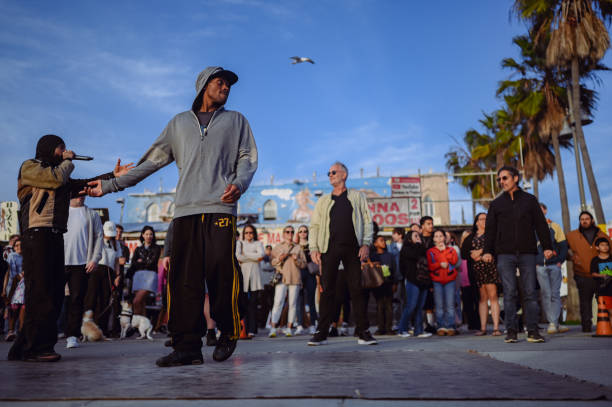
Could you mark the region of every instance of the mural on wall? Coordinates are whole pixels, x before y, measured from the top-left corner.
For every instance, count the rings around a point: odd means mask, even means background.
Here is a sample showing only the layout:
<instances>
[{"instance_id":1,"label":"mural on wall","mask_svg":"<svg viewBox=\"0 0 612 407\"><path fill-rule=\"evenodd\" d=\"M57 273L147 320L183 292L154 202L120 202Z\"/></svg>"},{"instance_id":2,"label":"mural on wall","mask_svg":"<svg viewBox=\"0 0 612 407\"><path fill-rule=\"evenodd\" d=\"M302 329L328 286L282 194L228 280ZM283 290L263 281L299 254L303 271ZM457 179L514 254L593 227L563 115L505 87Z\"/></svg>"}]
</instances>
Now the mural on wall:
<instances>
[{"instance_id":1,"label":"mural on wall","mask_svg":"<svg viewBox=\"0 0 612 407\"><path fill-rule=\"evenodd\" d=\"M258 224L264 224L274 225L288 223L309 224L318 198L324 194L330 193L332 188L327 181L321 181L301 182L297 181L293 183L272 186L268 185L252 185L240 199L238 207L238 215L253 215ZM174 192L162 192L160 193L143 193L129 194L126 200L124 220L125 224L162 223L167 223L171 221L174 214ZM391 195L390 178L386 177L375 177L373 178L348 179L347 186L365 193L368 198L387 197Z\"/></svg>"}]
</instances>

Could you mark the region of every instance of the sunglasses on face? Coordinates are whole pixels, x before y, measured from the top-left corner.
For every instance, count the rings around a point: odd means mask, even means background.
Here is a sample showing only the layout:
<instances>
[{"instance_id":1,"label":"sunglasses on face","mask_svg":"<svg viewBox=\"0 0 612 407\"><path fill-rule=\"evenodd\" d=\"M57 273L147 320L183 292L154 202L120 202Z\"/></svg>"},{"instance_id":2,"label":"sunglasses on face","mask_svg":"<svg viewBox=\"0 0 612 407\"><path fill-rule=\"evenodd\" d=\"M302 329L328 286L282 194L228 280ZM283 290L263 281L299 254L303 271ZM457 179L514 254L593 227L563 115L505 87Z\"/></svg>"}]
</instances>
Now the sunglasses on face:
<instances>
[{"instance_id":1,"label":"sunglasses on face","mask_svg":"<svg viewBox=\"0 0 612 407\"><path fill-rule=\"evenodd\" d=\"M498 177L497 180L498 183L502 181L502 180L505 181L511 178L507 176L500 176L502 177Z\"/></svg>"},{"instance_id":2,"label":"sunglasses on face","mask_svg":"<svg viewBox=\"0 0 612 407\"><path fill-rule=\"evenodd\" d=\"M294 231L290 230L287 230L283 232L286 234L294 234Z\"/></svg>"},{"instance_id":3,"label":"sunglasses on face","mask_svg":"<svg viewBox=\"0 0 612 407\"><path fill-rule=\"evenodd\" d=\"M308 231L306 230L301 230L297 233L308 233Z\"/></svg>"},{"instance_id":4,"label":"sunglasses on face","mask_svg":"<svg viewBox=\"0 0 612 407\"><path fill-rule=\"evenodd\" d=\"M331 171L330 171L327 173L328 177L334 175L338 174L337 173L337 171L333 170Z\"/></svg>"}]
</instances>

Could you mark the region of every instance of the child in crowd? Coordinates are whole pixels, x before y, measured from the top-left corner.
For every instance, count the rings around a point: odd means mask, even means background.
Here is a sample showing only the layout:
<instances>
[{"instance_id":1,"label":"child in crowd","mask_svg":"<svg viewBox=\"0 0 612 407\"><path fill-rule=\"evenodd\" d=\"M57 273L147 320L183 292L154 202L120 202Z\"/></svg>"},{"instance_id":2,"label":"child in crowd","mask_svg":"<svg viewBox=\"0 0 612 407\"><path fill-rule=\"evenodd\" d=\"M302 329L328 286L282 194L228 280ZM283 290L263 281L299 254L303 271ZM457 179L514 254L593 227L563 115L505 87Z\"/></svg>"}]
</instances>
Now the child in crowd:
<instances>
[{"instance_id":1,"label":"child in crowd","mask_svg":"<svg viewBox=\"0 0 612 407\"><path fill-rule=\"evenodd\" d=\"M436 229L433 235L434 246L427 251L427 259L434 290L434 296L436 319L438 326L437 333L441 336L452 336L456 334L455 325L455 292L456 286L455 281L458 275L457 270L452 266L458 262L458 256L456 250L446 245L446 237L444 231Z\"/></svg>"},{"instance_id":2,"label":"child in crowd","mask_svg":"<svg viewBox=\"0 0 612 407\"><path fill-rule=\"evenodd\" d=\"M25 284L24 275L22 267L23 257L22 259L21 239L17 238L13 244L13 250L7 257L7 262L9 266L9 273L4 287L5 301L8 306L8 320L9 330L6 337L6 341L11 341L15 339L16 335L15 325L18 318L20 331L23 327L23 323L25 315L24 297L25 291Z\"/></svg>"},{"instance_id":3,"label":"child in crowd","mask_svg":"<svg viewBox=\"0 0 612 407\"><path fill-rule=\"evenodd\" d=\"M598 238L595 242L595 246L598 251L598 255L591 260L590 270L592 275L598 283L598 287L597 294L601 296L612 296L612 259L610 255L610 246L608 240L604 238Z\"/></svg>"},{"instance_id":4,"label":"child in crowd","mask_svg":"<svg viewBox=\"0 0 612 407\"><path fill-rule=\"evenodd\" d=\"M377 304L377 325L378 329L375 335L388 335L393 334L392 327L393 318L392 311L392 304L394 285L396 282L396 265L395 260L392 254L388 252L385 240L383 236L376 236L373 244L375 251L371 256L372 262L379 262L382 266L384 281L382 285L372 290Z\"/></svg>"}]
</instances>

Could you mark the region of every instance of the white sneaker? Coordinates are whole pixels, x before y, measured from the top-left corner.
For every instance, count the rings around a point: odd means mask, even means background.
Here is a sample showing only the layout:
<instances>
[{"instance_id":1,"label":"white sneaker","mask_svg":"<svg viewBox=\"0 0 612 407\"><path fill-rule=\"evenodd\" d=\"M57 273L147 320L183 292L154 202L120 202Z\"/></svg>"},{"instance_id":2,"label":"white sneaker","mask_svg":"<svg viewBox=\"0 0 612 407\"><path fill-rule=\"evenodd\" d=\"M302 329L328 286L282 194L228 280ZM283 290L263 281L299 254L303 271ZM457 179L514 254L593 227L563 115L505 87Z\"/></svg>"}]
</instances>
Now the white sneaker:
<instances>
[{"instance_id":1,"label":"white sneaker","mask_svg":"<svg viewBox=\"0 0 612 407\"><path fill-rule=\"evenodd\" d=\"M76 348L80 347L76 337L72 336L71 336L67 338L67 342L66 347L68 349L72 348Z\"/></svg>"},{"instance_id":2,"label":"white sneaker","mask_svg":"<svg viewBox=\"0 0 612 407\"><path fill-rule=\"evenodd\" d=\"M316 331L316 329L314 325L311 325L308 329L308 331L310 335L314 335Z\"/></svg>"},{"instance_id":3,"label":"white sneaker","mask_svg":"<svg viewBox=\"0 0 612 407\"><path fill-rule=\"evenodd\" d=\"M564 333L569 331L569 327L568 327L564 325L559 325L558 328L557 327L559 333Z\"/></svg>"},{"instance_id":4,"label":"white sneaker","mask_svg":"<svg viewBox=\"0 0 612 407\"><path fill-rule=\"evenodd\" d=\"M283 332L284 333L286 337L291 337L292 335L292 331L290 327L288 327L284 329Z\"/></svg>"},{"instance_id":5,"label":"white sneaker","mask_svg":"<svg viewBox=\"0 0 612 407\"><path fill-rule=\"evenodd\" d=\"M417 334L417 338L428 338L432 336L432 333L428 332L424 332L422 333L418 335Z\"/></svg>"},{"instance_id":6,"label":"white sneaker","mask_svg":"<svg viewBox=\"0 0 612 407\"><path fill-rule=\"evenodd\" d=\"M559 332L559 331L554 323L550 323L548 327L547 332L549 334L555 334Z\"/></svg>"},{"instance_id":7,"label":"white sneaker","mask_svg":"<svg viewBox=\"0 0 612 407\"><path fill-rule=\"evenodd\" d=\"M297 329L296 327L295 335L300 335L304 333L304 328L300 325L298 325Z\"/></svg>"},{"instance_id":8,"label":"white sneaker","mask_svg":"<svg viewBox=\"0 0 612 407\"><path fill-rule=\"evenodd\" d=\"M398 333L398 337L399 336L403 338L407 338L413 336L408 332L400 332L402 333Z\"/></svg>"},{"instance_id":9,"label":"white sneaker","mask_svg":"<svg viewBox=\"0 0 612 407\"><path fill-rule=\"evenodd\" d=\"M344 327L339 328L339 335L342 336L348 336L349 334L348 328L343 326Z\"/></svg>"},{"instance_id":10,"label":"white sneaker","mask_svg":"<svg viewBox=\"0 0 612 407\"><path fill-rule=\"evenodd\" d=\"M268 336L271 338L275 338L277 335L277 329L275 328L270 328L270 330Z\"/></svg>"}]
</instances>

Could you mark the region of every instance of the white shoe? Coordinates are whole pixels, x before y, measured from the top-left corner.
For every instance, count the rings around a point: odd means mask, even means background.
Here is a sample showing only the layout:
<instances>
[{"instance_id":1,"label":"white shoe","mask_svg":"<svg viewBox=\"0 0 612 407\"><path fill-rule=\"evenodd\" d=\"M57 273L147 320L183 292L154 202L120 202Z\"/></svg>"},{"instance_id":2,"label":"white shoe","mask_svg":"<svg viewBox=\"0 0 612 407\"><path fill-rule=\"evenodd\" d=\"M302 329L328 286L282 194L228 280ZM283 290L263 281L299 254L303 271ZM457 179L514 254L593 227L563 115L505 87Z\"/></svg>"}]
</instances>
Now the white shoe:
<instances>
[{"instance_id":1,"label":"white shoe","mask_svg":"<svg viewBox=\"0 0 612 407\"><path fill-rule=\"evenodd\" d=\"M268 335L271 338L275 338L277 335L277 329L275 328L270 328L270 331Z\"/></svg>"},{"instance_id":2,"label":"white shoe","mask_svg":"<svg viewBox=\"0 0 612 407\"><path fill-rule=\"evenodd\" d=\"M284 329L283 332L284 333L286 337L290 337L292 336L292 332L291 328L288 327Z\"/></svg>"},{"instance_id":3,"label":"white shoe","mask_svg":"<svg viewBox=\"0 0 612 407\"><path fill-rule=\"evenodd\" d=\"M316 329L314 325L311 325L308 329L308 331L310 335L314 335L316 331Z\"/></svg>"},{"instance_id":4,"label":"white shoe","mask_svg":"<svg viewBox=\"0 0 612 407\"><path fill-rule=\"evenodd\" d=\"M547 332L549 334L555 334L559 332L559 331L554 323L550 323L548 327Z\"/></svg>"},{"instance_id":5,"label":"white shoe","mask_svg":"<svg viewBox=\"0 0 612 407\"><path fill-rule=\"evenodd\" d=\"M428 338L432 336L432 333L428 332L424 332L422 333L418 335L417 334L417 338Z\"/></svg>"},{"instance_id":6,"label":"white shoe","mask_svg":"<svg viewBox=\"0 0 612 407\"><path fill-rule=\"evenodd\" d=\"M557 328L559 333L564 333L569 331L569 327L563 325L559 325Z\"/></svg>"},{"instance_id":7,"label":"white shoe","mask_svg":"<svg viewBox=\"0 0 612 407\"><path fill-rule=\"evenodd\" d=\"M76 348L80 347L76 337L72 336L71 336L67 338L67 342L66 347L68 349L72 348Z\"/></svg>"},{"instance_id":8,"label":"white shoe","mask_svg":"<svg viewBox=\"0 0 612 407\"><path fill-rule=\"evenodd\" d=\"M348 328L343 326L339 330L339 335L342 336L348 336L349 334Z\"/></svg>"},{"instance_id":9,"label":"white shoe","mask_svg":"<svg viewBox=\"0 0 612 407\"><path fill-rule=\"evenodd\" d=\"M403 338L407 338L413 336L408 332L400 332L402 333L398 333L398 337L399 336Z\"/></svg>"},{"instance_id":10,"label":"white shoe","mask_svg":"<svg viewBox=\"0 0 612 407\"><path fill-rule=\"evenodd\" d=\"M304 333L304 328L300 325L296 328L295 335L300 335Z\"/></svg>"}]
</instances>

